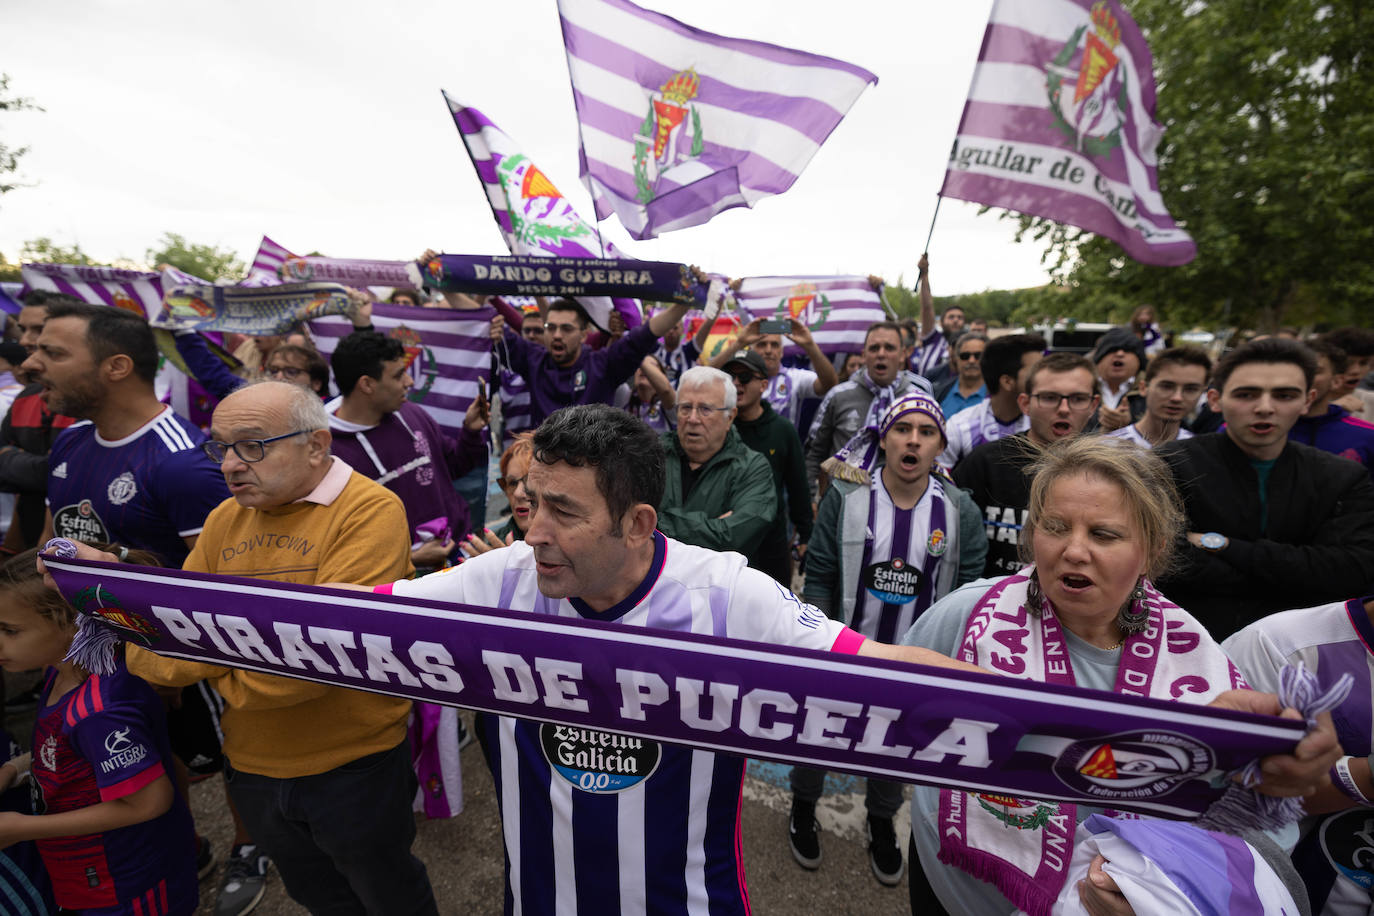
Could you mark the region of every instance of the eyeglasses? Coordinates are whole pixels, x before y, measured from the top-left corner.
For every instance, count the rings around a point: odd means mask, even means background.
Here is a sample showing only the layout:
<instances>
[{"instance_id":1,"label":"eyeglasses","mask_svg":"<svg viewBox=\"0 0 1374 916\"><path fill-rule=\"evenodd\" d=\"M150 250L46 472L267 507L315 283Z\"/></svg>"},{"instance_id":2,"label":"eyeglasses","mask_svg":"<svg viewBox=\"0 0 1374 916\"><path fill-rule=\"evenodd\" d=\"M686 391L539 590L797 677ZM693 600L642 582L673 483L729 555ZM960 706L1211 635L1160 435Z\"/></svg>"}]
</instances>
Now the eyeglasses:
<instances>
[{"instance_id":1,"label":"eyeglasses","mask_svg":"<svg viewBox=\"0 0 1374 916\"><path fill-rule=\"evenodd\" d=\"M202 443L202 450L210 460L217 464L221 464L230 449L244 462L255 463L264 459L266 452L266 445L284 439L300 435L307 434L310 430L296 430L298 431L264 439L244 439L229 443L211 440Z\"/></svg>"},{"instance_id":2,"label":"eyeglasses","mask_svg":"<svg viewBox=\"0 0 1374 916\"><path fill-rule=\"evenodd\" d=\"M525 477L514 478L514 477L501 476L497 478L497 484L502 490L513 491L525 482L527 478Z\"/></svg>"},{"instance_id":3,"label":"eyeglasses","mask_svg":"<svg viewBox=\"0 0 1374 916\"><path fill-rule=\"evenodd\" d=\"M287 379L295 379L305 374L307 370L301 368L286 366L279 366L275 367L270 367L265 370L265 374L271 377L281 376Z\"/></svg>"},{"instance_id":4,"label":"eyeglasses","mask_svg":"<svg viewBox=\"0 0 1374 916\"><path fill-rule=\"evenodd\" d=\"M572 324L563 324L545 323L544 330L549 333L561 333L565 335L570 335L580 330L579 326Z\"/></svg>"},{"instance_id":5,"label":"eyeglasses","mask_svg":"<svg viewBox=\"0 0 1374 916\"><path fill-rule=\"evenodd\" d=\"M1081 410L1086 408L1092 403L1093 395L1083 393L1063 394L1055 392L1043 391L1031 395L1040 407L1047 409L1058 409L1061 403L1066 399L1073 410Z\"/></svg>"},{"instance_id":6,"label":"eyeglasses","mask_svg":"<svg viewBox=\"0 0 1374 916\"><path fill-rule=\"evenodd\" d=\"M958 354L958 358L962 361L981 361L982 356L982 352L962 352Z\"/></svg>"},{"instance_id":7,"label":"eyeglasses","mask_svg":"<svg viewBox=\"0 0 1374 916\"><path fill-rule=\"evenodd\" d=\"M676 406L676 411L679 418L688 418L694 415L699 415L704 419L709 418L712 413L718 411L723 413L727 412L732 408L724 407L717 407L709 405L700 405L680 403Z\"/></svg>"}]
</instances>

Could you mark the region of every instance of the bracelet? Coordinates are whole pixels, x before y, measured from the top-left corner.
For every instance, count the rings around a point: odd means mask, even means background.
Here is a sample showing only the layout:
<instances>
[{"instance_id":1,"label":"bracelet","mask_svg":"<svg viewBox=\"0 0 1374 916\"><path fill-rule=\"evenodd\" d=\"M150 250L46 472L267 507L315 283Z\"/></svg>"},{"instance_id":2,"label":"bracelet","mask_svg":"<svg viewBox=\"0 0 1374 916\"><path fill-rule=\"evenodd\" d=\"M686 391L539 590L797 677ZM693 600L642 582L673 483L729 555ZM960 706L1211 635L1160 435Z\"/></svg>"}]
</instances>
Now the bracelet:
<instances>
[{"instance_id":1,"label":"bracelet","mask_svg":"<svg viewBox=\"0 0 1374 916\"><path fill-rule=\"evenodd\" d=\"M1331 770L1332 782L1348 797L1360 805L1367 807L1374 807L1374 801L1369 798L1362 792L1350 771L1350 762L1353 758L1348 755L1337 760Z\"/></svg>"}]
</instances>

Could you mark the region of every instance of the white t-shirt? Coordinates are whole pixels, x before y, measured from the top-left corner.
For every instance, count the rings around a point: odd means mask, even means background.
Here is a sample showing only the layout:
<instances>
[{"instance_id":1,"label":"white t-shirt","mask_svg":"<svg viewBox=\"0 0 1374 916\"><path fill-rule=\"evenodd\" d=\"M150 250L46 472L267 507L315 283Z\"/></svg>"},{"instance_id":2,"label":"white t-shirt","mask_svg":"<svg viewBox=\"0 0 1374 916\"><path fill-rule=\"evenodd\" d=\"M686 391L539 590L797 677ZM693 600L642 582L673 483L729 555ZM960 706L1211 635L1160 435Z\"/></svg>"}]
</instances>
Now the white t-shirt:
<instances>
[{"instance_id":1,"label":"white t-shirt","mask_svg":"<svg viewBox=\"0 0 1374 916\"><path fill-rule=\"evenodd\" d=\"M775 411L795 426L800 416L801 405L807 398L816 398L815 385L818 379L818 374L811 370L789 367L781 367L777 375L770 378L763 394L763 399L772 405Z\"/></svg>"}]
</instances>

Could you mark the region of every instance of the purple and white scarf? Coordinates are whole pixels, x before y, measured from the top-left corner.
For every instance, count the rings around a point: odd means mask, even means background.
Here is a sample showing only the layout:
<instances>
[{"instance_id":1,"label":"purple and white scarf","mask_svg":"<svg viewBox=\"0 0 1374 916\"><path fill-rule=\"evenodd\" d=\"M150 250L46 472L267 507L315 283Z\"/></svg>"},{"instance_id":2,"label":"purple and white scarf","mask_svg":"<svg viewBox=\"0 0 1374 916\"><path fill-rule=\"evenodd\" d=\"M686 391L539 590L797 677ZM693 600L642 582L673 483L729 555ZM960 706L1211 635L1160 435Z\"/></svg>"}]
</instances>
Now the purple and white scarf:
<instances>
[{"instance_id":1,"label":"purple and white scarf","mask_svg":"<svg viewBox=\"0 0 1374 916\"><path fill-rule=\"evenodd\" d=\"M851 376L852 381L868 390L873 396L864 420L856 434L831 458L822 463L822 467L827 473L858 482L867 483L866 475L859 476L845 470L853 467L872 468L880 445L880 431L883 416L908 386L906 374L900 372L891 384L881 388L869 378L866 369L860 369Z\"/></svg>"},{"instance_id":2,"label":"purple and white scarf","mask_svg":"<svg viewBox=\"0 0 1374 916\"><path fill-rule=\"evenodd\" d=\"M944 789L940 806L940 861L994 884L1012 903L1034 916L1047 916L1068 875L1077 820L1076 805ZM1113 692L1203 705L1224 691L1246 686L1240 673L1197 621L1166 599L1147 580L1145 602L1150 611L1147 629L1126 639ZM984 596L969 616L959 654L961 660L1011 677L1069 686L1076 685L1062 627L1047 599L1039 618L1029 612L1026 601L1032 566L1001 581ZM1088 780L1122 788L1135 778L1149 785L1161 773L1158 747L1152 757L1122 743L1101 745L1076 764L1077 773Z\"/></svg>"}]
</instances>

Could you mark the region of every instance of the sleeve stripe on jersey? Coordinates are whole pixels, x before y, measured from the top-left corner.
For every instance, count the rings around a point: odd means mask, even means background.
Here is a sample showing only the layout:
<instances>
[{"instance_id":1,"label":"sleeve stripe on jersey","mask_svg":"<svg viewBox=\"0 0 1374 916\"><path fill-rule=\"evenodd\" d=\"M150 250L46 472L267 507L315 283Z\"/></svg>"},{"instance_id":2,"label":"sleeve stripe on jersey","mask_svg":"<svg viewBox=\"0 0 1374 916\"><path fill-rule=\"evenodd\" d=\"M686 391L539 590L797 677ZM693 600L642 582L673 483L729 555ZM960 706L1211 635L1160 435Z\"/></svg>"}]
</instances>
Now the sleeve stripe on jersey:
<instances>
[{"instance_id":1,"label":"sleeve stripe on jersey","mask_svg":"<svg viewBox=\"0 0 1374 916\"><path fill-rule=\"evenodd\" d=\"M860 647L866 638L850 628L845 627L839 631L831 647L830 651L844 654L857 655Z\"/></svg>"},{"instance_id":2,"label":"sleeve stripe on jersey","mask_svg":"<svg viewBox=\"0 0 1374 916\"><path fill-rule=\"evenodd\" d=\"M175 414L169 412L155 424L154 429L170 451L176 452L192 449L194 445L185 431L175 420Z\"/></svg>"},{"instance_id":3,"label":"sleeve stripe on jersey","mask_svg":"<svg viewBox=\"0 0 1374 916\"><path fill-rule=\"evenodd\" d=\"M163 764L159 761L136 774L110 786L101 787L99 793L102 801L112 801L132 795L166 774Z\"/></svg>"},{"instance_id":4,"label":"sleeve stripe on jersey","mask_svg":"<svg viewBox=\"0 0 1374 916\"><path fill-rule=\"evenodd\" d=\"M103 702L100 689L100 676L92 674L87 679L77 690L76 694L66 713L66 722L69 727L75 727L78 721L92 714L103 711Z\"/></svg>"}]
</instances>

